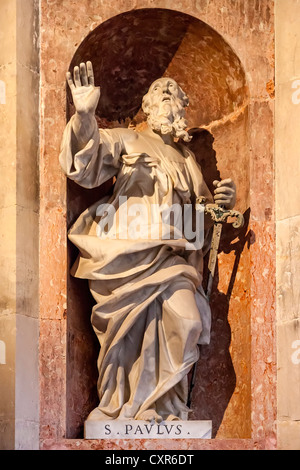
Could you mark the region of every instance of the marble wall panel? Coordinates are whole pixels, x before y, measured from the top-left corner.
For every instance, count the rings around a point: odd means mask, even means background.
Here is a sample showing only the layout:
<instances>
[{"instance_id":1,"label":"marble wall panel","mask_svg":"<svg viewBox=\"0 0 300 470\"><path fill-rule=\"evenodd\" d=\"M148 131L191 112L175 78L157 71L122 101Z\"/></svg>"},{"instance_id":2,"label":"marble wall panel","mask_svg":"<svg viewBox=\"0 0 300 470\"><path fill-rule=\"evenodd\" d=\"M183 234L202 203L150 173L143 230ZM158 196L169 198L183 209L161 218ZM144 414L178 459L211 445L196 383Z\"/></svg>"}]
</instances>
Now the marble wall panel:
<instances>
[{"instance_id":1,"label":"marble wall panel","mask_svg":"<svg viewBox=\"0 0 300 470\"><path fill-rule=\"evenodd\" d=\"M6 313L2 309L0 317L0 339L5 342L5 364L0 364L1 384L1 395L0 418L0 441L1 449L6 450L10 450L14 447L15 415L14 389L15 387L15 376L14 372L15 368L15 344L16 324L15 315L7 310Z\"/></svg>"},{"instance_id":2,"label":"marble wall panel","mask_svg":"<svg viewBox=\"0 0 300 470\"><path fill-rule=\"evenodd\" d=\"M277 89L276 110L276 150L277 154L276 175L276 198L277 220L281 220L286 218L295 216L300 214L300 203L295 191L298 185L300 174L300 164L299 151L300 141L299 132L297 132L297 124L299 119L300 109L300 101L295 94L300 88L300 70L299 77L284 83L278 83ZM297 88L293 88L293 83L298 83Z\"/></svg>"},{"instance_id":3,"label":"marble wall panel","mask_svg":"<svg viewBox=\"0 0 300 470\"><path fill-rule=\"evenodd\" d=\"M13 59L15 59L16 37L16 30L15 26L16 22L16 2L9 0L2 0L0 8L0 18L1 44L2 44L0 56L0 61L1 67L5 64L12 63Z\"/></svg>"},{"instance_id":4,"label":"marble wall panel","mask_svg":"<svg viewBox=\"0 0 300 470\"><path fill-rule=\"evenodd\" d=\"M65 405L66 397L65 381L66 367L66 320L42 319L40 322L40 338L47 337L47 341L40 341L40 439L57 439L65 436L65 429L66 409Z\"/></svg>"},{"instance_id":5,"label":"marble wall panel","mask_svg":"<svg viewBox=\"0 0 300 470\"><path fill-rule=\"evenodd\" d=\"M252 417L252 438L264 437L272 440L276 439L276 355L275 342L276 338L275 307L275 224L271 222L258 222L251 225L253 243L251 249L251 316L252 320L251 333L251 367L252 399L251 403Z\"/></svg>"},{"instance_id":6,"label":"marble wall panel","mask_svg":"<svg viewBox=\"0 0 300 470\"><path fill-rule=\"evenodd\" d=\"M16 354L15 409L15 450L39 450L39 389L38 385L39 381L39 373L38 356L36 351L39 340L39 326L38 319L22 314L18 314L16 318L16 329L17 335L16 350Z\"/></svg>"},{"instance_id":7,"label":"marble wall panel","mask_svg":"<svg viewBox=\"0 0 300 470\"><path fill-rule=\"evenodd\" d=\"M39 54L37 53L39 48L39 0L30 0L26 2L21 0L17 0L17 13L18 11L16 27L17 43L17 51L18 61L23 67L27 68L33 72L38 73L39 71ZM34 97L30 94L31 99Z\"/></svg>"},{"instance_id":8,"label":"marble wall panel","mask_svg":"<svg viewBox=\"0 0 300 470\"><path fill-rule=\"evenodd\" d=\"M1 159L0 170L1 185L0 196L1 247L0 252L1 278L1 317L2 329L0 339L5 341L7 353L7 364L1 365L0 373L4 374L5 380L1 382L1 395L4 399L1 405L1 422L9 421L9 426L1 437L1 447L13 449L38 447L38 321L38 167L39 118L38 35L38 1L30 0L26 4L18 0L4 0L0 6L1 28L0 78L5 84L5 97L0 106L0 136L2 144L0 152Z\"/></svg>"},{"instance_id":9,"label":"marble wall panel","mask_svg":"<svg viewBox=\"0 0 300 470\"><path fill-rule=\"evenodd\" d=\"M16 141L17 145L17 170L16 174L17 194L17 202L18 206L23 207L31 211L38 212L39 208L39 180L38 167L39 145L39 76L38 72L29 68L29 67L18 64L17 79L17 87L18 91L17 96L16 133L17 137Z\"/></svg>"},{"instance_id":10,"label":"marble wall panel","mask_svg":"<svg viewBox=\"0 0 300 470\"><path fill-rule=\"evenodd\" d=\"M296 421L283 421L278 423L278 448L286 450L298 450L300 447L300 423Z\"/></svg>"},{"instance_id":11,"label":"marble wall panel","mask_svg":"<svg viewBox=\"0 0 300 470\"><path fill-rule=\"evenodd\" d=\"M293 217L278 221L276 225L277 243L277 271L276 275L277 281L277 318L279 322L283 322L293 320L300 317L299 306L300 293L298 276L300 264L300 215Z\"/></svg>"},{"instance_id":12,"label":"marble wall panel","mask_svg":"<svg viewBox=\"0 0 300 470\"><path fill-rule=\"evenodd\" d=\"M15 53L16 41L15 23L16 19L16 7L15 2L5 0L0 6L0 29L1 33L0 70L0 78L5 84L5 98L0 105L0 137L2 144L0 150L0 201L0 272L0 340L4 342L6 352L5 363L0 365L0 394L2 398L0 405L0 447L4 449L13 449L15 437L15 402L14 398L15 386L15 374L16 310L16 255L15 251L16 241L16 116L16 57Z\"/></svg>"},{"instance_id":13,"label":"marble wall panel","mask_svg":"<svg viewBox=\"0 0 300 470\"><path fill-rule=\"evenodd\" d=\"M270 99L260 101L255 101L250 104L250 131L251 133L250 164L251 186L250 191L251 219L254 221L269 222L274 220L275 207L274 200L275 195L274 180L274 153L273 149L274 145L274 133L272 125L266 125L266 123L273 123L274 115L274 102Z\"/></svg>"},{"instance_id":14,"label":"marble wall panel","mask_svg":"<svg viewBox=\"0 0 300 470\"><path fill-rule=\"evenodd\" d=\"M158 441L150 440L110 440L91 440L67 439L56 441L49 439L44 441L44 449L47 450L131 450L152 450L150 451L182 450L196 451L207 450L275 450L275 444L273 440L251 439L233 439L211 440L186 439L166 440L162 439Z\"/></svg>"},{"instance_id":15,"label":"marble wall panel","mask_svg":"<svg viewBox=\"0 0 300 470\"><path fill-rule=\"evenodd\" d=\"M0 160L1 180L2 184L0 186L0 208L12 207L16 202L16 192L10 189L16 185L16 160L15 156L16 152L16 141L15 137L16 129L16 63L14 59L9 63L0 62L0 78L5 84L5 99L6 103L0 105L0 135L1 141L6 144L0 147Z\"/></svg>"},{"instance_id":16,"label":"marble wall panel","mask_svg":"<svg viewBox=\"0 0 300 470\"><path fill-rule=\"evenodd\" d=\"M299 34L299 24L300 4L295 0L289 2L277 1L275 10L276 14L276 89L275 154L276 204L276 245L277 253L276 262L277 314L278 398L277 402L278 410L278 430L279 448L296 450L300 449L299 429L298 429L300 393L300 371L299 352L300 338L299 323L300 319L299 306L299 223L300 212L299 199L299 173L300 169L299 136L297 129L300 113L299 91L300 87Z\"/></svg>"},{"instance_id":17,"label":"marble wall panel","mask_svg":"<svg viewBox=\"0 0 300 470\"><path fill-rule=\"evenodd\" d=\"M300 74L300 47L298 39L299 31L299 6L297 0L291 0L287 3L282 0L278 0L275 5L276 23L276 61L278 66L276 68L276 83L281 84L287 83L295 78L299 78Z\"/></svg>"},{"instance_id":18,"label":"marble wall panel","mask_svg":"<svg viewBox=\"0 0 300 470\"><path fill-rule=\"evenodd\" d=\"M300 320L299 318L279 324L277 328L278 346L278 388L281 392L278 396L278 417L280 421L283 420L300 421Z\"/></svg>"}]
</instances>

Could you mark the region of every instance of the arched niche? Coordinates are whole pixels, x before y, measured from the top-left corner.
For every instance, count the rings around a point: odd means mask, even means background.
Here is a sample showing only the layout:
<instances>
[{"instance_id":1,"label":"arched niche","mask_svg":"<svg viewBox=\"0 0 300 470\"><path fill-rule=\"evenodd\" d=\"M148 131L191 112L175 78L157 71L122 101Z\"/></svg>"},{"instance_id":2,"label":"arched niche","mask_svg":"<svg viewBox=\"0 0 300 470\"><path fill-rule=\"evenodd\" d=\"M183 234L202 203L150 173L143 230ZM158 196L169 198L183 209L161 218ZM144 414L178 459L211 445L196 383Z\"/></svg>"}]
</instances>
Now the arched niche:
<instances>
[{"instance_id":1,"label":"arched niche","mask_svg":"<svg viewBox=\"0 0 300 470\"><path fill-rule=\"evenodd\" d=\"M152 82L162 76L169 76L175 79L186 92L190 100L187 116L190 131L193 135L191 146L201 167L208 186L212 189L212 180L231 176L235 180L238 190L237 209L245 214L246 224L240 232L227 226L223 232L218 268L211 303L213 320L211 345L202 348L192 406L193 410L191 418L213 420L213 437L242 438L250 437L250 368L250 318L249 297L250 277L248 220L249 216L249 190L248 89L244 69L238 57L222 36L205 23L189 15L172 10L151 8L131 11L116 16L99 25L80 44L70 64L69 71L81 62L92 61L94 69L96 85L101 87L101 97L96 113L99 127L105 128L134 126L137 131L145 125L145 117L141 109L141 100ZM67 372L67 437L81 437L84 419L98 402L96 390L98 344L89 323L92 304L87 282L68 277L68 349ZM113 180L94 190L85 190L68 180L68 227L72 224L81 212L112 188ZM74 112L70 93L67 89L67 120ZM70 244L69 249L69 261L71 266L77 254Z\"/></svg>"}]
</instances>

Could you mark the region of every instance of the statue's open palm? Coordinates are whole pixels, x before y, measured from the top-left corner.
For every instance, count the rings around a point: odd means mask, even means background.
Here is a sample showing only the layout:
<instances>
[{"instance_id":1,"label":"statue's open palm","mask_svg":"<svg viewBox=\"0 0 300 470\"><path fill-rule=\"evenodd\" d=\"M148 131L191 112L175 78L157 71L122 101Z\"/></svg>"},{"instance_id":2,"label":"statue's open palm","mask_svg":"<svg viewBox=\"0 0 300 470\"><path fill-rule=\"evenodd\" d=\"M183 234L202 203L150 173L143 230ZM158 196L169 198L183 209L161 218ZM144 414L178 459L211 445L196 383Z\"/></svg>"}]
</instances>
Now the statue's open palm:
<instances>
[{"instance_id":1,"label":"statue's open palm","mask_svg":"<svg viewBox=\"0 0 300 470\"><path fill-rule=\"evenodd\" d=\"M67 72L67 81L71 91L75 108L79 114L94 114L99 101L100 93L100 88L94 86L94 75L93 70L92 63L88 61L87 63L81 63L79 67L78 66L74 67L73 78L71 72Z\"/></svg>"}]
</instances>

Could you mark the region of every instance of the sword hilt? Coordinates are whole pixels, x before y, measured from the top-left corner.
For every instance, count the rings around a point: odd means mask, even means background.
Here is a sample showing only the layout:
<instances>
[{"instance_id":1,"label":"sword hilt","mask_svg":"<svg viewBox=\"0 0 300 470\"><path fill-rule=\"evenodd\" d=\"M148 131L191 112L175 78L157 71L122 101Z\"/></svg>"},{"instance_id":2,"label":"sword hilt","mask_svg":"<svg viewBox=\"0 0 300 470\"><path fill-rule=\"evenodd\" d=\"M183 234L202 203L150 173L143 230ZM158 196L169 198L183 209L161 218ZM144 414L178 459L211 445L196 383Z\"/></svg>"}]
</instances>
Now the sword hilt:
<instances>
[{"instance_id":1,"label":"sword hilt","mask_svg":"<svg viewBox=\"0 0 300 470\"><path fill-rule=\"evenodd\" d=\"M227 209L223 206L215 204L207 204L205 207L205 213L210 215L213 221L218 224L221 223L226 223L228 218L232 218L236 219L232 222L231 222L234 228L239 228L243 226L244 224L244 219L243 215L239 212L235 210L231 210Z\"/></svg>"}]
</instances>

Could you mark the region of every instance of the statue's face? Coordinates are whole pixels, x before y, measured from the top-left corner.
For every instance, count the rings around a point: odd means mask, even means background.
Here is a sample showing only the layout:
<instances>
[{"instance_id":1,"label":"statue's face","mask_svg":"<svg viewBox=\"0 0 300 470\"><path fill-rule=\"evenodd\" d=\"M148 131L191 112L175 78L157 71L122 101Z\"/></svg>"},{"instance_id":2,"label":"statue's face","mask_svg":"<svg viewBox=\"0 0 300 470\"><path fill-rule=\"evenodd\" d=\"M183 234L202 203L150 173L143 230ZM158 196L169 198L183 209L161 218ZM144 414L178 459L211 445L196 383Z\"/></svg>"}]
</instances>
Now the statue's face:
<instances>
[{"instance_id":1,"label":"statue's face","mask_svg":"<svg viewBox=\"0 0 300 470\"><path fill-rule=\"evenodd\" d=\"M142 108L146 115L148 124L152 129L163 134L171 134L177 137L182 138L186 141L191 140L188 134L185 130L187 126L184 117L185 111L185 107L188 106L188 97L176 82L176 81L170 78L162 77L152 83L147 94L143 98Z\"/></svg>"},{"instance_id":2,"label":"statue's face","mask_svg":"<svg viewBox=\"0 0 300 470\"><path fill-rule=\"evenodd\" d=\"M150 87L148 92L148 96L150 108L157 107L162 110L172 107L172 105L178 102L179 96L179 88L175 80L168 78L160 78L153 83Z\"/></svg>"}]
</instances>

